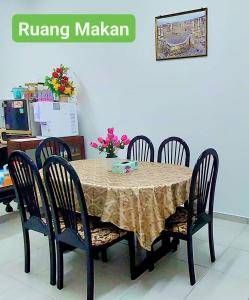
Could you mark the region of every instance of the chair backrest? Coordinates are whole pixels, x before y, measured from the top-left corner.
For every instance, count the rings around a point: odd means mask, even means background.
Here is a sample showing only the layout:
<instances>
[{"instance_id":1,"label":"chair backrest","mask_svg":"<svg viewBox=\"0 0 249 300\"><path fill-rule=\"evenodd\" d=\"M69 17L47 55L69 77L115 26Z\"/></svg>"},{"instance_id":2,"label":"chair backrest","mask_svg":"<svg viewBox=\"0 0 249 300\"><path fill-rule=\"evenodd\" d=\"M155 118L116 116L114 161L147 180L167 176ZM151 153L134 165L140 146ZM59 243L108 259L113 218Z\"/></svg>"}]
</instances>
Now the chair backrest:
<instances>
[{"instance_id":1,"label":"chair backrest","mask_svg":"<svg viewBox=\"0 0 249 300\"><path fill-rule=\"evenodd\" d=\"M190 226L194 216L198 220L199 217L205 213L208 206L208 215L212 216L213 212L214 198L217 177L219 165L219 160L217 152L213 149L209 148L202 153L198 159L196 163L193 171L190 189L188 209L189 209L188 224Z\"/></svg>"},{"instance_id":2,"label":"chair backrest","mask_svg":"<svg viewBox=\"0 0 249 300\"><path fill-rule=\"evenodd\" d=\"M88 214L83 191L78 175L70 163L63 158L55 155L48 158L45 162L43 168L44 179L48 193L51 206L52 217L54 221L55 234L59 240L76 247L91 247L91 238L89 220ZM79 231L79 225L83 225L84 239L80 238Z\"/></svg>"},{"instance_id":3,"label":"chair backrest","mask_svg":"<svg viewBox=\"0 0 249 300\"><path fill-rule=\"evenodd\" d=\"M36 150L35 157L36 155L36 162L38 169L41 169L45 160L52 155L57 155L62 157L68 160L68 161L72 161L72 156L71 151L69 147L62 139L55 137L49 137L40 142Z\"/></svg>"},{"instance_id":4,"label":"chair backrest","mask_svg":"<svg viewBox=\"0 0 249 300\"><path fill-rule=\"evenodd\" d=\"M154 148L153 144L149 138L145 136L141 135L140 135L133 138L130 143L127 150L127 159L132 159L138 161L147 161L154 162Z\"/></svg>"},{"instance_id":5,"label":"chair backrest","mask_svg":"<svg viewBox=\"0 0 249 300\"><path fill-rule=\"evenodd\" d=\"M180 138L178 137L170 137L166 139L160 144L158 151L158 154L157 161L161 163L162 162L169 164L185 165L185 166L189 167L190 159L190 151L188 146L186 142Z\"/></svg>"},{"instance_id":6,"label":"chair backrest","mask_svg":"<svg viewBox=\"0 0 249 300\"><path fill-rule=\"evenodd\" d=\"M27 223L29 228L37 231L44 232L45 227L48 225L50 231L52 227L51 217L48 204L46 192L43 184L41 179L39 171L37 167L30 157L24 152L17 150L11 153L8 160L9 170L16 192L20 209L21 217L23 223ZM41 218L44 213L47 223L45 224Z\"/></svg>"}]
</instances>

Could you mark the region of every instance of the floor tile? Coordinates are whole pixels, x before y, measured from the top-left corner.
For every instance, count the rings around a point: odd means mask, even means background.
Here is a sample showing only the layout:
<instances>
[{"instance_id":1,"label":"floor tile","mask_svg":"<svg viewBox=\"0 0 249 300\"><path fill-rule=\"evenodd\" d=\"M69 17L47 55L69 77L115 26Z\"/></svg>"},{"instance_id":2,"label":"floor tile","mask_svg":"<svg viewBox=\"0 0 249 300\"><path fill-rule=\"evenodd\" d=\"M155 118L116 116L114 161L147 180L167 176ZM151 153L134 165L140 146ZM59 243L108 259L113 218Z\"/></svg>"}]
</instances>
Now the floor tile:
<instances>
[{"instance_id":1,"label":"floor tile","mask_svg":"<svg viewBox=\"0 0 249 300\"><path fill-rule=\"evenodd\" d=\"M166 257L156 264L154 272L147 272L140 277L136 284L120 299L127 300L144 299L141 297L145 297L153 299L153 295L157 294L161 297L166 296L170 299L183 299L189 294L192 289L189 280L188 266L186 262ZM203 276L208 272L208 269L199 266L195 266L196 275L197 281L200 281Z\"/></svg>"},{"instance_id":2,"label":"floor tile","mask_svg":"<svg viewBox=\"0 0 249 300\"><path fill-rule=\"evenodd\" d=\"M32 287L17 283L16 285L15 283L15 288L11 288L7 290L0 295L0 299L3 300L49 300L55 300L55 298L53 298L34 289Z\"/></svg>"},{"instance_id":3,"label":"floor tile","mask_svg":"<svg viewBox=\"0 0 249 300\"><path fill-rule=\"evenodd\" d=\"M249 298L249 290L248 286L249 274L249 225L224 220L214 219L214 226L216 262L211 265L209 253L207 226L198 233L194 240L194 247L195 267L197 283L192 287L189 282L187 259L186 242L182 241L176 253L170 253L154 265L156 269L152 272L146 272L134 281L130 281L129 264L129 254L127 242L121 242L108 250L108 263L104 263L100 260L95 261L95 300L159 300L210 299L218 300L237 299L241 300ZM25 300L51 300L86 299L86 273L85 254L78 250L65 254L64 289L59 290L49 284L49 250L47 237L35 232L30 232L31 248L31 270L29 274L24 273L24 261L22 229L18 212L6 215L0 206L0 283L0 300ZM143 256L144 251L140 251L140 257Z\"/></svg>"},{"instance_id":4,"label":"floor tile","mask_svg":"<svg viewBox=\"0 0 249 300\"><path fill-rule=\"evenodd\" d=\"M31 270L29 274L25 274L24 271L24 255L16 259L11 260L10 262L6 263L1 266L1 270L6 274L15 276L18 280L22 280L25 276L29 279L32 275L46 270L50 268L50 263L49 248L46 246L38 249L32 249L31 252Z\"/></svg>"},{"instance_id":5,"label":"floor tile","mask_svg":"<svg viewBox=\"0 0 249 300\"><path fill-rule=\"evenodd\" d=\"M243 250L249 251L249 231L247 227L246 229L241 232L234 240L231 245L231 247Z\"/></svg>"},{"instance_id":6,"label":"floor tile","mask_svg":"<svg viewBox=\"0 0 249 300\"><path fill-rule=\"evenodd\" d=\"M1 294L6 291L10 290L14 288L16 288L17 285L19 285L19 282L15 279L10 276L9 276L4 272L1 271L0 276L0 300L1 298Z\"/></svg>"},{"instance_id":7,"label":"floor tile","mask_svg":"<svg viewBox=\"0 0 249 300\"><path fill-rule=\"evenodd\" d=\"M6 265L4 270L6 274L12 274L13 277L24 284L36 289L40 292L61 300L72 299L76 300L79 299L86 299L86 269L85 256L83 252L77 250L64 255L64 286L63 290L59 290L49 284L49 277L50 275L47 261L44 260L45 270L42 270L42 262L39 266L35 258L35 265L29 274L25 274L23 271L23 260L16 261L11 264ZM128 258L124 256L109 261L108 263L104 263L101 261L95 261L95 298L102 300L118 299L117 297L121 296L134 283L130 279L129 268L125 268L128 264ZM117 264L120 267L117 269L111 267ZM41 249L36 250L41 252Z\"/></svg>"},{"instance_id":8,"label":"floor tile","mask_svg":"<svg viewBox=\"0 0 249 300\"><path fill-rule=\"evenodd\" d=\"M248 223L245 227L245 230L249 231L249 225Z\"/></svg>"},{"instance_id":9,"label":"floor tile","mask_svg":"<svg viewBox=\"0 0 249 300\"><path fill-rule=\"evenodd\" d=\"M249 289L248 280L243 280L238 278L230 277L229 275L225 274L215 271L211 270L202 280L202 281L198 283L190 293L186 299L187 300L236 300L234 299L243 300L248 300L249 296Z\"/></svg>"},{"instance_id":10,"label":"floor tile","mask_svg":"<svg viewBox=\"0 0 249 300\"><path fill-rule=\"evenodd\" d=\"M212 269L214 269L221 272L228 274L226 275L234 276L246 279L249 279L249 253L248 251L240 250L241 249L228 248L218 261L217 259L214 265L213 263Z\"/></svg>"},{"instance_id":11,"label":"floor tile","mask_svg":"<svg viewBox=\"0 0 249 300\"><path fill-rule=\"evenodd\" d=\"M0 213L0 240L6 238L10 236L18 233L21 232L21 228L20 217L18 212L13 212L15 213L7 213L9 214ZM1 203L0 205L1 207Z\"/></svg>"},{"instance_id":12,"label":"floor tile","mask_svg":"<svg viewBox=\"0 0 249 300\"><path fill-rule=\"evenodd\" d=\"M230 221L218 219L214 219L214 241L217 246L217 244L225 246L229 246L234 240L247 226L246 224L238 223ZM197 232L194 236L195 240L197 238L201 240L208 241L208 226L204 226L202 229Z\"/></svg>"},{"instance_id":13,"label":"floor tile","mask_svg":"<svg viewBox=\"0 0 249 300\"><path fill-rule=\"evenodd\" d=\"M7 213L6 210L6 206L4 204L0 203L0 216L6 215L10 215L13 213ZM15 212L19 211L17 209L17 203L13 201L12 200L10 204L13 209L14 213Z\"/></svg>"},{"instance_id":14,"label":"floor tile","mask_svg":"<svg viewBox=\"0 0 249 300\"><path fill-rule=\"evenodd\" d=\"M22 234L18 234L7 237L1 240L0 248L1 248L0 262L0 266L3 264L10 262L18 258L23 257L24 253L23 246L23 239Z\"/></svg>"},{"instance_id":15,"label":"floor tile","mask_svg":"<svg viewBox=\"0 0 249 300\"><path fill-rule=\"evenodd\" d=\"M209 243L201 240L195 239L193 243L194 251L194 263L201 266L207 267L211 267L212 263L210 258ZM179 246L177 251L171 254L174 258L186 261L187 262L188 261L187 254L187 242L183 241L180 241L180 246ZM216 260L219 260L227 248L228 247L220 245L216 244L215 247Z\"/></svg>"}]
</instances>

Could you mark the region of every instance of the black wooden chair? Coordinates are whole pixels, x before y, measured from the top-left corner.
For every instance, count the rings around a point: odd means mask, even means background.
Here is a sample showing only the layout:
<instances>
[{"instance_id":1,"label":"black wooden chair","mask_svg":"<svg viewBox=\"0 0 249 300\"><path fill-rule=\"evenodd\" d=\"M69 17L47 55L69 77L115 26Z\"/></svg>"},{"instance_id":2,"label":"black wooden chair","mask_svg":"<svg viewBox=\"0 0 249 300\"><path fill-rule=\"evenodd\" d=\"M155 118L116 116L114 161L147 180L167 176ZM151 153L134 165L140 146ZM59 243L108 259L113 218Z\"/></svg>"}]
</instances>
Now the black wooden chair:
<instances>
[{"instance_id":1,"label":"black wooden chair","mask_svg":"<svg viewBox=\"0 0 249 300\"><path fill-rule=\"evenodd\" d=\"M12 179L19 205L19 209L20 213L23 232L25 259L25 272L30 273L30 244L29 231L32 230L47 236L49 241L50 257L50 284L55 286L56 280L56 261L54 237L51 217L46 194L39 172L36 165L26 153L17 150L12 152L9 157L8 161L10 174Z\"/></svg>"},{"instance_id":2,"label":"black wooden chair","mask_svg":"<svg viewBox=\"0 0 249 300\"><path fill-rule=\"evenodd\" d=\"M127 159L130 159L138 161L147 161L154 162L154 148L153 144L149 138L145 136L141 135L140 135L133 138L128 146L127 153Z\"/></svg>"},{"instance_id":3,"label":"black wooden chair","mask_svg":"<svg viewBox=\"0 0 249 300\"><path fill-rule=\"evenodd\" d=\"M181 138L172 136L164 140L160 145L158 151L157 162L161 163L172 164L180 165L184 165L189 168L190 160L190 151L188 146L186 142L182 139ZM176 251L179 244L179 240L175 238L174 238L172 242L173 247L174 251ZM187 204L188 203L185 203L185 208Z\"/></svg>"},{"instance_id":4,"label":"black wooden chair","mask_svg":"<svg viewBox=\"0 0 249 300\"><path fill-rule=\"evenodd\" d=\"M68 161L72 161L72 156L71 151L69 147L62 139L55 137L49 137L40 142L35 152L36 162L38 169L41 169L45 160L49 157L53 155L57 155L62 157L68 160Z\"/></svg>"},{"instance_id":5,"label":"black wooden chair","mask_svg":"<svg viewBox=\"0 0 249 300\"><path fill-rule=\"evenodd\" d=\"M189 168L190 158L190 151L188 146L186 142L180 138L178 137L169 137L162 142L159 147L158 152L157 162L162 163L182 165L184 165Z\"/></svg>"},{"instance_id":6,"label":"black wooden chair","mask_svg":"<svg viewBox=\"0 0 249 300\"><path fill-rule=\"evenodd\" d=\"M95 252L101 252L121 240L126 239L129 241L129 247L133 252L133 235L116 227L112 224L99 222L91 223L88 213L83 191L79 178L74 169L66 160L58 156L53 156L46 159L43 169L45 182L48 192L51 205L52 217L54 222L55 236L57 248L57 285L58 289L63 289L63 253L66 246L70 246L76 248L86 251L87 261L87 300L94 300L94 269L93 260ZM132 258L134 263L134 252Z\"/></svg>"},{"instance_id":7,"label":"black wooden chair","mask_svg":"<svg viewBox=\"0 0 249 300\"><path fill-rule=\"evenodd\" d=\"M205 225L208 224L209 244L211 260L213 263L215 260L215 254L213 236L213 209L215 190L219 164L218 154L215 150L210 148L204 151L200 156L194 168L191 183L188 204L187 208L183 207L178 207L175 214L169 217L166 221L165 229L162 234L162 237L171 237L187 241L188 260L190 280L191 285L194 285L196 281L195 276L193 256L193 251L192 236Z\"/></svg>"}]
</instances>

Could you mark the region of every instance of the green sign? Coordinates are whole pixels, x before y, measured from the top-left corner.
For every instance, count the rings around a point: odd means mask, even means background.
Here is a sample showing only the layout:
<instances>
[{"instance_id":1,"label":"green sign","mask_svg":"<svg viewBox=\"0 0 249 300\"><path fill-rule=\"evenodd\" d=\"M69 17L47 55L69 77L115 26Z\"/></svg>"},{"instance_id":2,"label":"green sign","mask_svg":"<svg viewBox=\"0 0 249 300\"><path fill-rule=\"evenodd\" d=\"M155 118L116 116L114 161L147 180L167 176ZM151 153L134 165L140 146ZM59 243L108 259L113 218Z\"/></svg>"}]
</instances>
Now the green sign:
<instances>
[{"instance_id":1,"label":"green sign","mask_svg":"<svg viewBox=\"0 0 249 300\"><path fill-rule=\"evenodd\" d=\"M136 23L135 16L128 14L18 14L13 16L12 21L12 37L15 42L60 42L65 43L80 42L132 42L135 40L136 30Z\"/></svg>"}]
</instances>

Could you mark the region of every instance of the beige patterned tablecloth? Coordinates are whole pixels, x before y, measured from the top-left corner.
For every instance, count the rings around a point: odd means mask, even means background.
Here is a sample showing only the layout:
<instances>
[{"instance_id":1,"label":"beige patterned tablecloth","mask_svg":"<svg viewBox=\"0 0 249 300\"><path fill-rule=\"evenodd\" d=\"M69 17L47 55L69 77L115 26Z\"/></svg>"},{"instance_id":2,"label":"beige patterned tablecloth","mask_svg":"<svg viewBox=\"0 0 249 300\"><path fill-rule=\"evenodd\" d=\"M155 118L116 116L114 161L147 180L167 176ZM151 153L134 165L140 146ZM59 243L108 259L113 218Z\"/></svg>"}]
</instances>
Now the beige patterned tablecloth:
<instances>
[{"instance_id":1,"label":"beige patterned tablecloth","mask_svg":"<svg viewBox=\"0 0 249 300\"><path fill-rule=\"evenodd\" d=\"M160 234L164 227L166 217L167 218L175 212L177 206L182 205L188 198L192 170L186 167L181 166L164 164L143 162L139 162L139 169L130 173L122 175L108 172L105 159L98 159L94 160L81 160L71 162L79 177L82 185L87 204L89 214L95 216L101 217L101 221L110 222L122 229L135 232L142 247L150 251L153 242Z\"/></svg>"}]
</instances>

